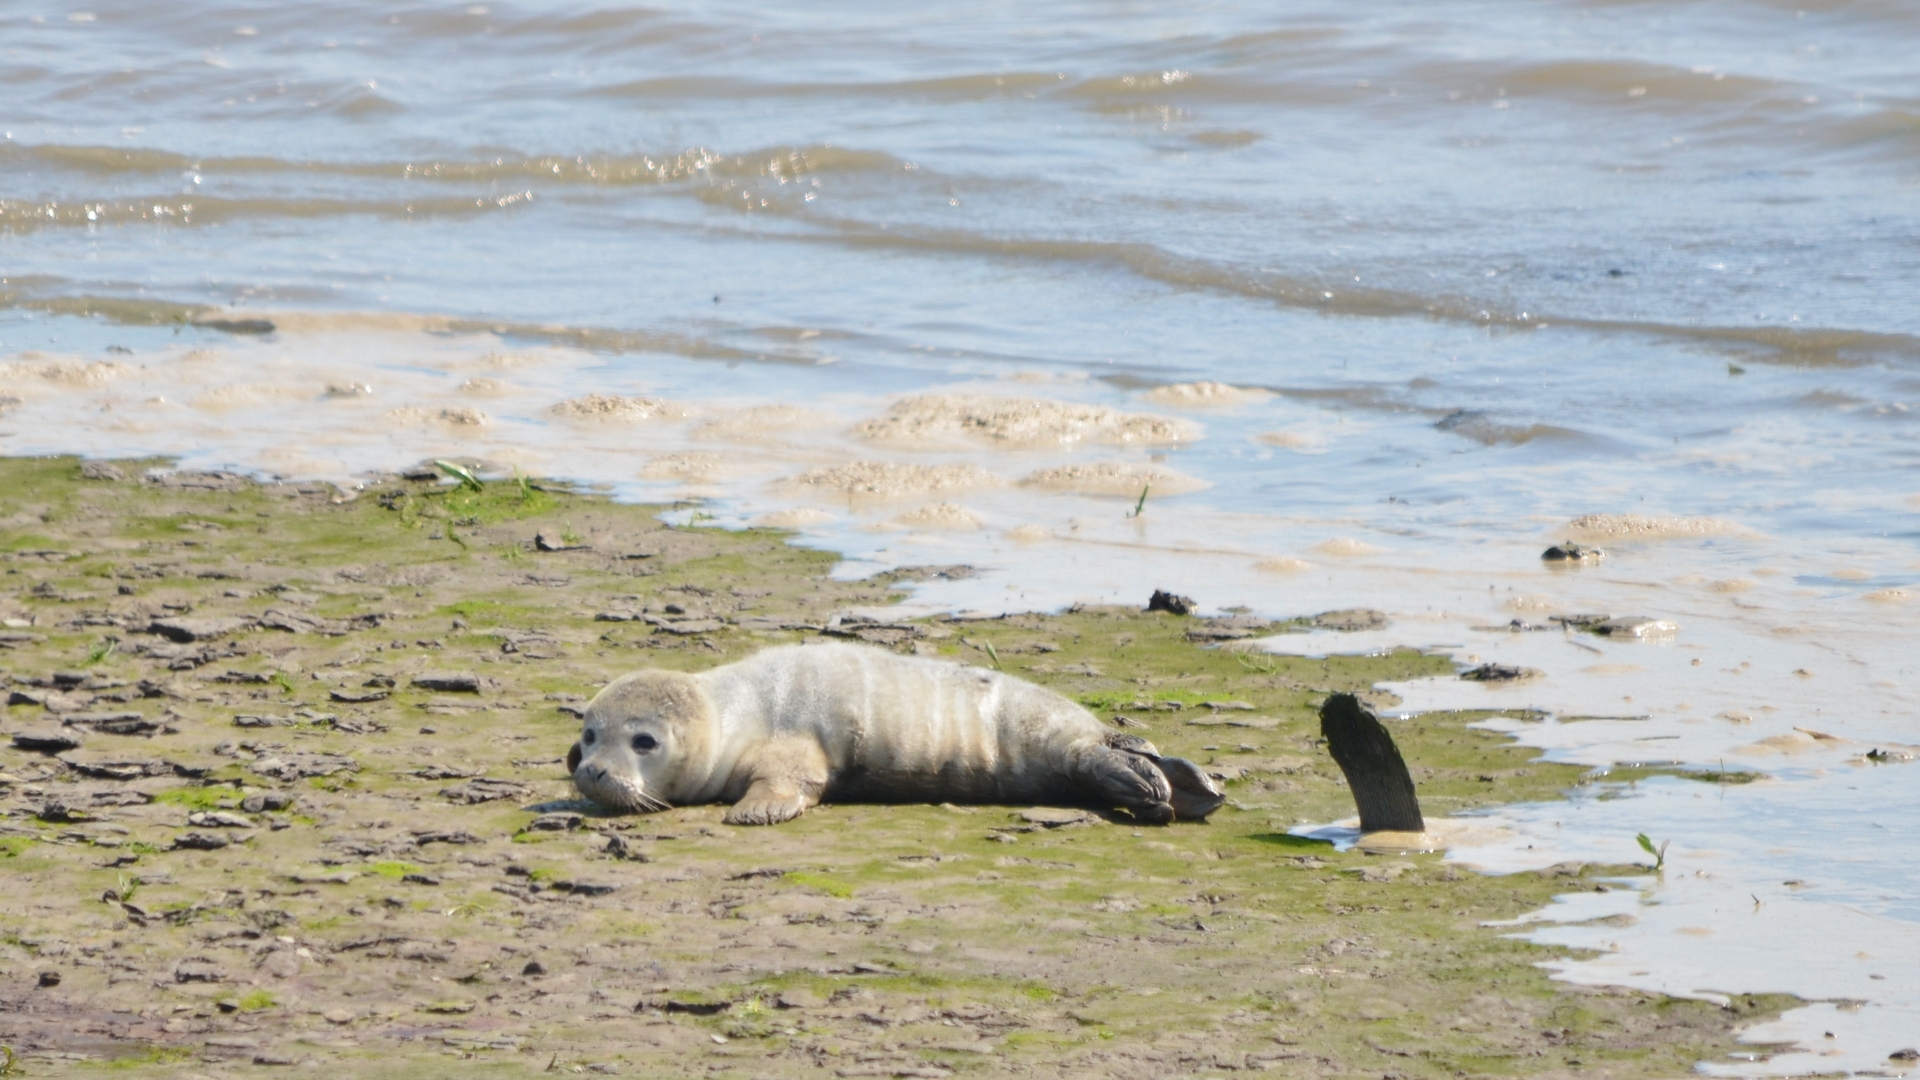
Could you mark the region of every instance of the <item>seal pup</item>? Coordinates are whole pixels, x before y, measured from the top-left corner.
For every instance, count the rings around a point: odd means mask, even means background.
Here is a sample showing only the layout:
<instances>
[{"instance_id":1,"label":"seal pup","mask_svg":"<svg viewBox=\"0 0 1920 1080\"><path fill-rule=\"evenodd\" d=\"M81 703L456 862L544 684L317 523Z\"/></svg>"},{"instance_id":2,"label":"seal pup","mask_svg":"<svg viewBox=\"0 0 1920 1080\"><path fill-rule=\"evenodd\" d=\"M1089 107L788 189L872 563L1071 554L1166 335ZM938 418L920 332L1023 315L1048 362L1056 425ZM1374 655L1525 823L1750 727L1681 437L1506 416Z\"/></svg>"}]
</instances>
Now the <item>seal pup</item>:
<instances>
[{"instance_id":1,"label":"seal pup","mask_svg":"<svg viewBox=\"0 0 1920 1080\"><path fill-rule=\"evenodd\" d=\"M1055 692L998 672L847 644L780 646L699 674L644 669L613 681L586 706L580 740L570 749L566 764L579 791L592 801L617 809L651 811L678 805L729 802L728 824L772 824L793 819L821 801L1050 804L1125 810L1140 821L1203 820L1226 800L1223 791L1191 761L1163 756L1145 739L1110 730L1085 709Z\"/></svg>"}]
</instances>

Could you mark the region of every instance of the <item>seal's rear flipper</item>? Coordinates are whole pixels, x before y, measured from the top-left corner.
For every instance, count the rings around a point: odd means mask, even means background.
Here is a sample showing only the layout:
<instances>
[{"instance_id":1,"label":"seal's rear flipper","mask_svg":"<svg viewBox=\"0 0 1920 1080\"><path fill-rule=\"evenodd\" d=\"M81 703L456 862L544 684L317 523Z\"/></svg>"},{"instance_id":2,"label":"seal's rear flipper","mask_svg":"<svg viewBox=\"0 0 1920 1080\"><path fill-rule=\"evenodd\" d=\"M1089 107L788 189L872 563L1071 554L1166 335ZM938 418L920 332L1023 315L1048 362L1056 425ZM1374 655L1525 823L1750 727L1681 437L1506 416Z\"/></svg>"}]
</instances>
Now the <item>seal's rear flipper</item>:
<instances>
[{"instance_id":1,"label":"seal's rear flipper","mask_svg":"<svg viewBox=\"0 0 1920 1080\"><path fill-rule=\"evenodd\" d=\"M1152 766L1166 781L1171 790L1168 802L1175 820L1202 821L1224 804L1226 796L1217 783L1195 764L1185 759L1162 756L1152 743L1140 737L1120 732L1108 733L1104 745L1150 762Z\"/></svg>"},{"instance_id":2,"label":"seal's rear flipper","mask_svg":"<svg viewBox=\"0 0 1920 1080\"><path fill-rule=\"evenodd\" d=\"M1159 757L1154 763L1171 784L1173 791L1171 802L1177 820L1203 821L1226 802L1225 791L1196 764L1185 759L1173 757Z\"/></svg>"},{"instance_id":3,"label":"seal's rear flipper","mask_svg":"<svg viewBox=\"0 0 1920 1080\"><path fill-rule=\"evenodd\" d=\"M1424 824L1411 775L1389 733L1376 717L1353 694L1339 693L1331 695L1321 707L1322 730L1330 753L1346 777L1358 808L1362 833L1388 831L1423 832Z\"/></svg>"},{"instance_id":4,"label":"seal's rear flipper","mask_svg":"<svg viewBox=\"0 0 1920 1080\"><path fill-rule=\"evenodd\" d=\"M1104 807L1120 807L1145 824L1165 824L1174 819L1173 790L1154 758L1137 750L1097 745L1087 747L1076 756L1069 773L1074 784L1091 804Z\"/></svg>"}]
</instances>

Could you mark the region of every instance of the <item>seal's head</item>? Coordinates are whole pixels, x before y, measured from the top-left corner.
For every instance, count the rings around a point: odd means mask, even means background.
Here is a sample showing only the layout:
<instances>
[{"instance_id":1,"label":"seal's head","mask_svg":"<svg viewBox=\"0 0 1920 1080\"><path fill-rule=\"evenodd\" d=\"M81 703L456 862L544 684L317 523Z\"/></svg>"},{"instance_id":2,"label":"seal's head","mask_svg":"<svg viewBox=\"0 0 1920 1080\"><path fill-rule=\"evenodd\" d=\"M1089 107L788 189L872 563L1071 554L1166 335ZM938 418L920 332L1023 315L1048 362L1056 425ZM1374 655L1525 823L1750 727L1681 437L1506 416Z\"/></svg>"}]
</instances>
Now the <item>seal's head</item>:
<instances>
[{"instance_id":1,"label":"seal's head","mask_svg":"<svg viewBox=\"0 0 1920 1080\"><path fill-rule=\"evenodd\" d=\"M655 811L667 808L690 771L703 769L714 723L712 703L693 675L654 670L622 676L599 693L586 707L581 739L568 751L567 766L579 791L593 802L623 810Z\"/></svg>"}]
</instances>

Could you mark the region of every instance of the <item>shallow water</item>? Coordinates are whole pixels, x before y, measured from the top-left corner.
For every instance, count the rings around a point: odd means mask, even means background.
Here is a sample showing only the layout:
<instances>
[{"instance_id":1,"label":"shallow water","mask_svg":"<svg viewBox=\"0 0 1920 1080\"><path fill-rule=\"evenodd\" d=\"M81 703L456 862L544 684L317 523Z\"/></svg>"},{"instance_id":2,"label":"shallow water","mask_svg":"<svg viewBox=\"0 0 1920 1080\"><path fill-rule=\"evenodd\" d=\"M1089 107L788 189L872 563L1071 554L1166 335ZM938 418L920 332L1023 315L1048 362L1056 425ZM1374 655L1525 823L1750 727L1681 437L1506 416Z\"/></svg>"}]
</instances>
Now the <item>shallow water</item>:
<instances>
[{"instance_id":1,"label":"shallow water","mask_svg":"<svg viewBox=\"0 0 1920 1080\"><path fill-rule=\"evenodd\" d=\"M1575 858L1635 859L1635 831L1674 840L1665 882L1637 890L1635 925L1533 930L1613 943L1602 959L1561 964L1564 976L1698 994L1778 989L1869 1004L1811 1007L1754 1036L1803 1042L1804 1052L1714 1070L1889 1069L1890 1033L1920 1030L1920 977L1909 960L1865 979L1849 957L1914 955L1920 924L1900 837L1920 828L1906 765L1855 765L1866 750L1918 743L1920 284L1920 12L1901 3L1609 3L1068 5L1018 19L952 6L393 7L334 2L295 7L201 3L0 10L8 105L0 129L0 451L177 454L185 463L337 479L441 455L606 484L625 498L698 497L720 523L787 523L849 555L848 574L904 563L971 562L987 574L923 587L915 604L995 610L1141 598L1155 586L1276 616L1371 605L1395 620L1380 634L1289 637L1274 648L1450 647L1464 665L1497 660L1544 673L1517 686L1440 681L1396 688L1406 708L1535 708L1545 719L1506 725L1556 759L1762 770L1770 779L1735 788L1649 782L1600 800L1505 811L1510 837L1453 856L1497 869ZM1024 426L960 409L909 439L867 437L901 400L928 393L1079 404L1127 416ZM1608 561L1556 570L1537 557L1588 513L1718 521L1668 537L1593 535ZM1678 623L1678 636L1650 643L1485 629L1574 611L1649 615ZM663 400L597 420L550 411L592 393ZM1167 392L1200 380L1257 393Z\"/></svg>"}]
</instances>

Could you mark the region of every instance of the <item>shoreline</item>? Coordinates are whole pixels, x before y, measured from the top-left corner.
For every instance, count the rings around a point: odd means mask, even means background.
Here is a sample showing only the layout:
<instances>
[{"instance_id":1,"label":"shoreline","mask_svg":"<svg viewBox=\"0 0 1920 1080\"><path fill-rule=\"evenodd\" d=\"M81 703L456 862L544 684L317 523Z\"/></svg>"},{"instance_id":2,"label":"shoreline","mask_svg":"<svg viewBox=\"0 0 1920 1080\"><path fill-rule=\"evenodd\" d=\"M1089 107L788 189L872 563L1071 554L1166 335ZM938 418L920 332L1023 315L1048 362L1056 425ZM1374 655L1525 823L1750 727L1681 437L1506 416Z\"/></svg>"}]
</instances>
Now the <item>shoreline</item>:
<instances>
[{"instance_id":1,"label":"shoreline","mask_svg":"<svg viewBox=\"0 0 1920 1080\"><path fill-rule=\"evenodd\" d=\"M1448 658L1405 651L1377 657L1249 657L1212 647L1226 622L1107 607L983 618L884 618L903 578L834 581L835 554L792 546L789 532L665 526L656 506L624 505L549 483L386 480L341 503L326 484L266 484L230 474L141 474L156 461L110 463L0 458L5 497L6 733L83 735L64 752L0 746L0 855L22 904L1 952L0 1039L42 1069L84 1073L116 1060L187 1073L213 1062L325 1061L329 1068L429 1076L490 1062L511 1069L562 1063L783 1076L882 1066L899 1075L994 1075L1050 1068L1142 1076L1172 1067L1538 1076L1600 1067L1608 1076L1668 1075L1735 1049L1734 1032L1797 1003L1782 995L1735 996L1730 1006L1555 983L1537 965L1572 952L1515 941L1489 926L1645 868L1586 866L1500 876L1464 873L1433 855L1373 857L1288 835L1291 826L1352 813L1338 770L1317 745L1314 709L1327 692L1454 671ZM827 630L876 645L1001 667L1140 725L1162 748L1227 774L1230 802L1208 825L1141 828L1091 815L1059 828L1011 808L832 805L770 830L720 826L721 806L610 816L576 801L558 763L578 723L568 712L611 676L646 664L696 670ZM1551 798L1591 777L1468 725L1486 713L1429 714L1393 724L1431 815Z\"/></svg>"}]
</instances>

